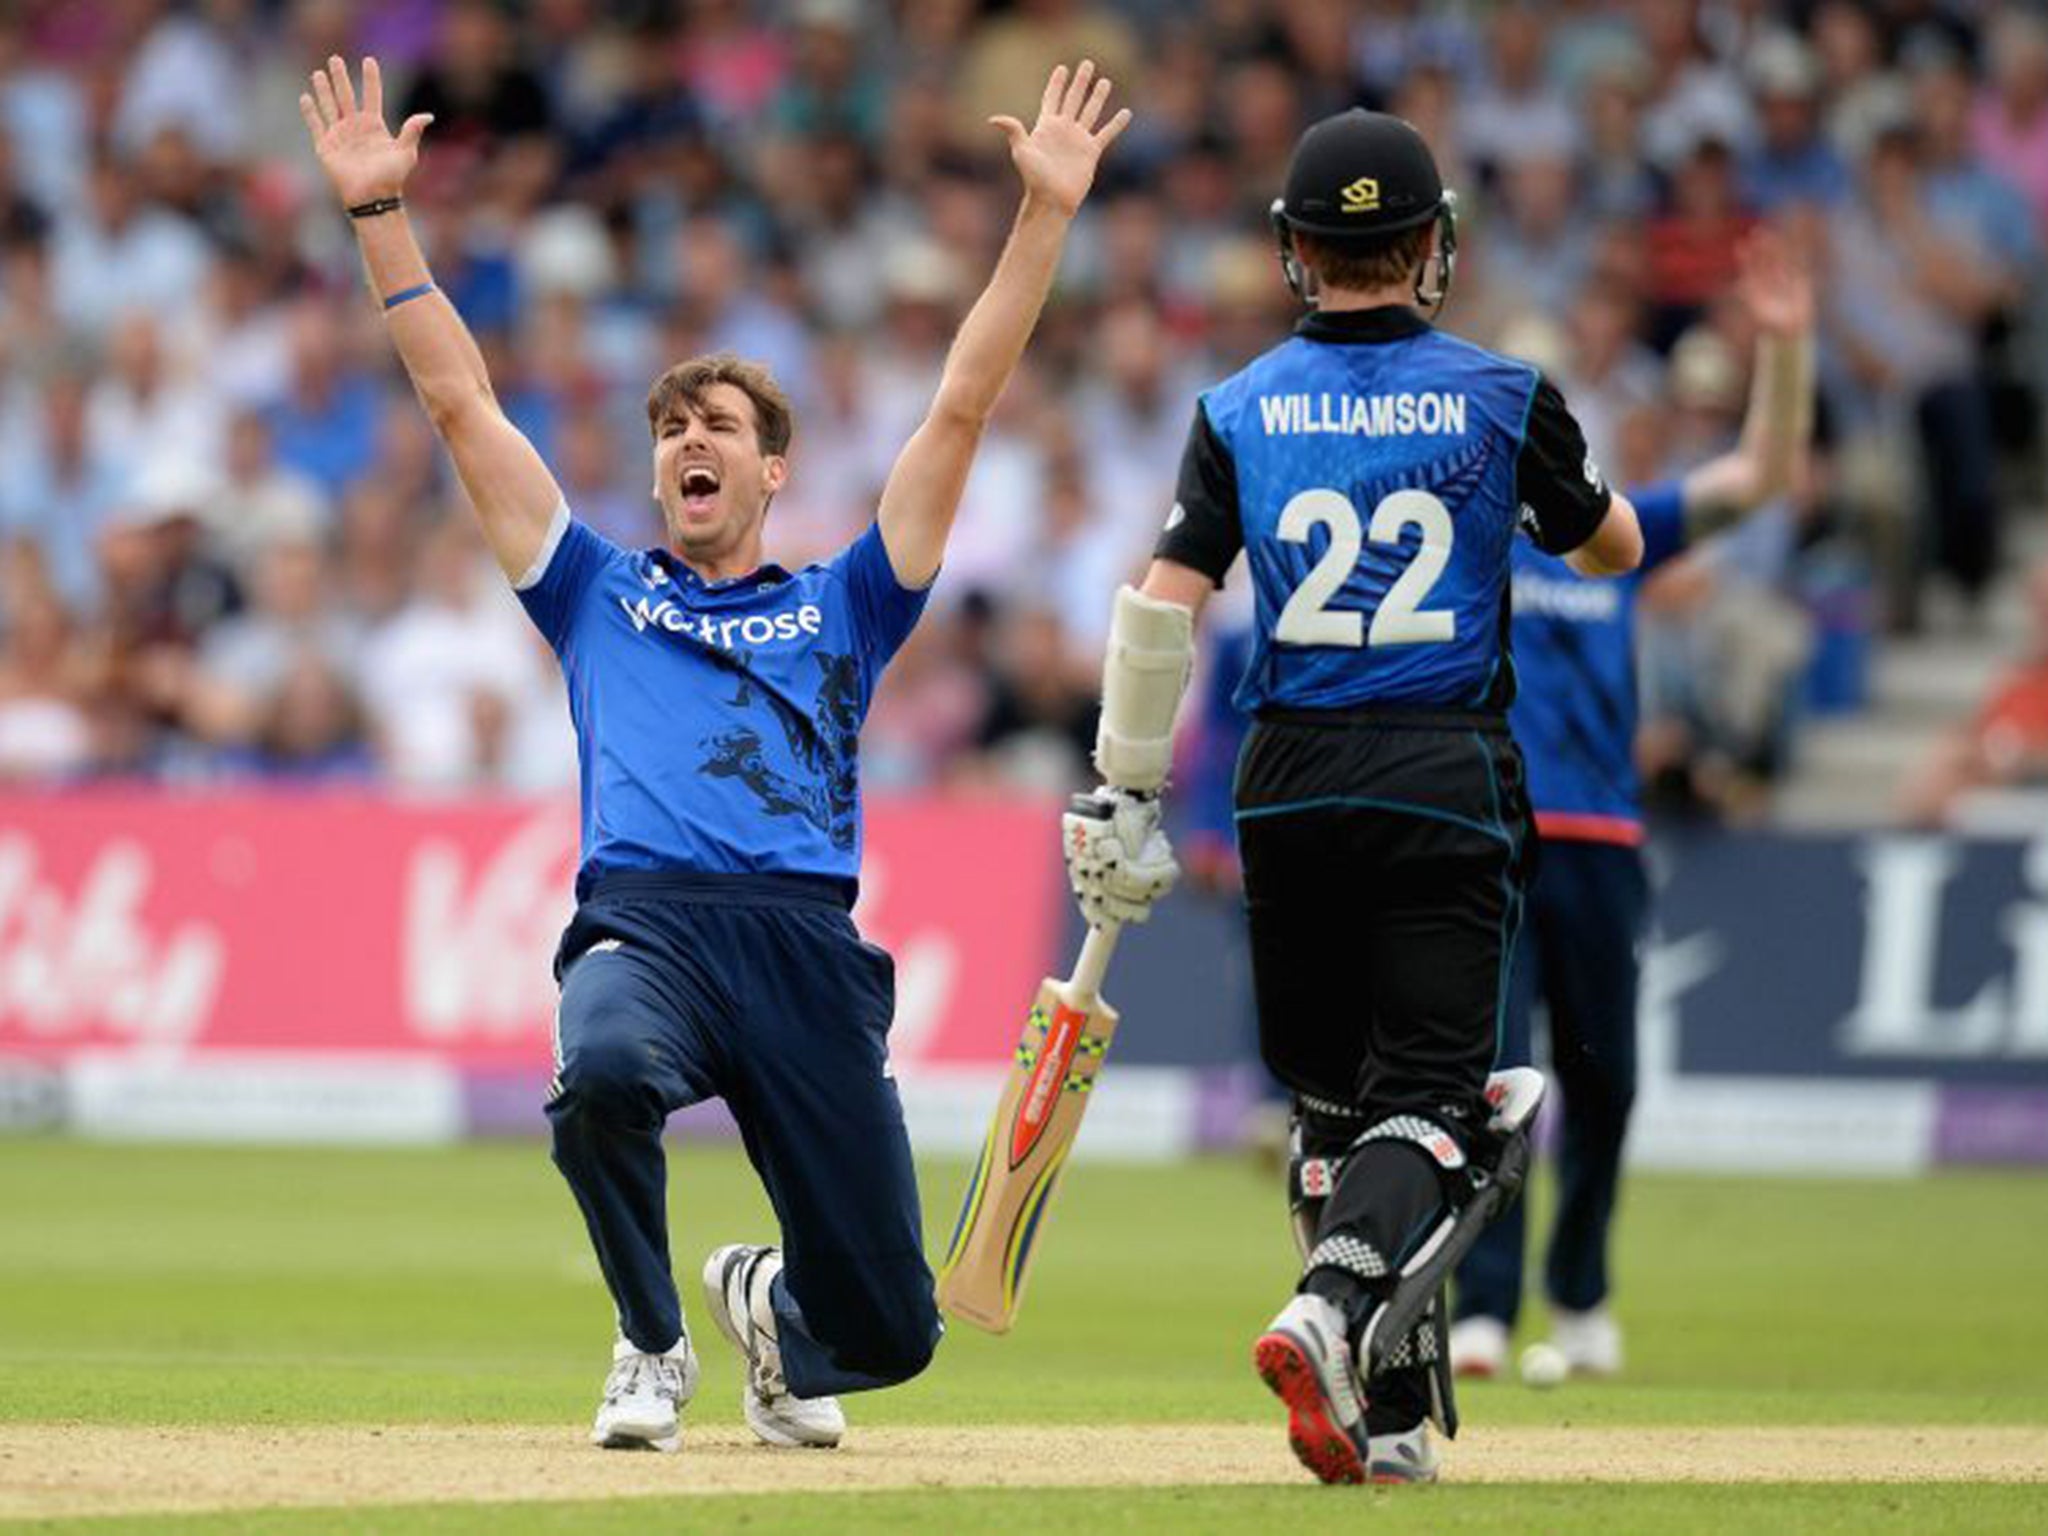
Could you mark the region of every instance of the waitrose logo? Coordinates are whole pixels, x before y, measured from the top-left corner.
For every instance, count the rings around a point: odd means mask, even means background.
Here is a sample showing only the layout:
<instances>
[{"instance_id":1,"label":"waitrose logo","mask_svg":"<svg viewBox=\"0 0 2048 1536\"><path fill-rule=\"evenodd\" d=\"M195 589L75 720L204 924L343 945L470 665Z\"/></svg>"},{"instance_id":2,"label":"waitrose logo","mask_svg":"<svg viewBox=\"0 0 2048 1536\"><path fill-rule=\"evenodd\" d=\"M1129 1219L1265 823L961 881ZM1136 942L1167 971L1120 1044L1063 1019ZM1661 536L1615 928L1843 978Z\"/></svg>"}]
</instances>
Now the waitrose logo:
<instances>
[{"instance_id":1,"label":"waitrose logo","mask_svg":"<svg viewBox=\"0 0 2048 1536\"><path fill-rule=\"evenodd\" d=\"M670 599L653 600L644 595L633 602L622 596L616 601L638 634L653 628L675 634L690 634L705 644L730 650L736 643L755 646L820 634L822 625L822 609L808 602L794 610L771 615L728 617L689 614Z\"/></svg>"}]
</instances>

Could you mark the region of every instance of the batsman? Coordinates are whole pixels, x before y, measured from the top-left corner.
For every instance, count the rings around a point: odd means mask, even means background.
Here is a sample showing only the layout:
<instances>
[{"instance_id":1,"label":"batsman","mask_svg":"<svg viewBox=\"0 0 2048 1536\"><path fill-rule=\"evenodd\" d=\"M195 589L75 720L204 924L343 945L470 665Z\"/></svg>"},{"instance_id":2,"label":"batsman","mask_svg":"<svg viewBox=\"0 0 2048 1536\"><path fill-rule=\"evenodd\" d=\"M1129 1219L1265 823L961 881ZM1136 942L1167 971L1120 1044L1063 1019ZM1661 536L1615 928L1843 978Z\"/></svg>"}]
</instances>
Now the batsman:
<instances>
[{"instance_id":1,"label":"batsman","mask_svg":"<svg viewBox=\"0 0 2048 1536\"><path fill-rule=\"evenodd\" d=\"M777 1214L779 1243L731 1243L712 1252L702 1271L707 1314L744 1357L743 1416L760 1440L779 1447L834 1446L845 1429L836 1394L900 1383L924 1369L940 1334L902 1110L887 1062L894 966L848 916L861 861L858 734L881 671L922 614L983 429L1043 308L1071 222L1128 110L1105 117L1111 84L1086 63L1051 73L1034 126L997 117L1025 191L1007 244L950 350L931 408L887 478L873 524L832 560L791 573L765 559L764 520L790 472L791 409L766 369L725 354L683 360L654 381L647 400L653 493L667 530L662 547L625 551L576 520L548 466L503 413L470 332L435 282L409 226L403 193L429 119L386 128L378 63L363 61L361 98L343 59L333 57L299 102L318 157L355 231L370 283L400 357L457 470L490 548L564 670L580 753L582 836L576 912L557 952L556 1072L547 1105L556 1161L579 1205L617 1313L617 1341L591 1438L604 1448L673 1450L700 1371L670 1267L662 1126L672 1110L716 1096L727 1102Z\"/></svg>"},{"instance_id":2,"label":"batsman","mask_svg":"<svg viewBox=\"0 0 2048 1536\"><path fill-rule=\"evenodd\" d=\"M1356 109L1315 124L1299 142L1273 215L1284 278L1309 309L1290 337L1200 397L1167 524L1141 588L1116 595L1096 759L1105 784L1067 815L1062 839L1079 904L1092 922L1140 921L1175 877L1159 807L1195 619L1242 552L1257 605L1253 646L1235 701L1253 720L1234 783L1263 1058L1292 1093L1296 1140L1289 1197L1305 1257L1297 1289L1254 1347L1255 1368L1286 1408L1294 1453L1324 1483L1429 1481L1437 1474L1429 1418L1455 1432L1438 1297L1446 1269L1497 1207L1540 1083L1532 1073L1488 1088L1534 837L1520 756L1505 722L1516 681L1507 641L1509 559L1518 530L1589 577L1626 574L1642 557L1635 511L1607 486L1559 392L1533 369L1440 333L1432 324L1454 274L1455 212L1425 140L1402 119Z\"/></svg>"}]
</instances>

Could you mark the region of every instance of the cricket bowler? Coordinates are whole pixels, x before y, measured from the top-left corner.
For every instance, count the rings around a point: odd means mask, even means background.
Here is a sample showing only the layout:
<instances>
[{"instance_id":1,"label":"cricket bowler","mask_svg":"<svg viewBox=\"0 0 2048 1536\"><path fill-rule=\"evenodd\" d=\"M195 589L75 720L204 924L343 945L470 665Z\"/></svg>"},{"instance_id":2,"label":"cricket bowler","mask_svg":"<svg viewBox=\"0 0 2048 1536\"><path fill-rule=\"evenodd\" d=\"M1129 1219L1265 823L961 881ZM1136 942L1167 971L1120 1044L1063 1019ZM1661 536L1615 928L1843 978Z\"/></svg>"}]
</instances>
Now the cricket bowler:
<instances>
[{"instance_id":1,"label":"cricket bowler","mask_svg":"<svg viewBox=\"0 0 2048 1536\"><path fill-rule=\"evenodd\" d=\"M1274 217L1284 276L1310 309L1291 337L1200 397L1170 514L1141 589L1121 589L1114 610L1096 758L1105 784L1066 816L1062 840L1081 910L1094 922L1140 921L1175 876L1159 809L1195 618L1242 551L1257 604L1251 652L1235 701L1253 717L1232 796L1242 853L1262 1056L1293 1094L1297 1144L1289 1197L1306 1257L1297 1290L1253 1349L1257 1372L1286 1407L1294 1453L1324 1483L1430 1481L1438 1464L1426 1422L1450 1382L1439 1321L1374 1337L1381 1320L1413 1314L1415 1287L1442 1288L1432 1257L1455 1254L1497 1202L1484 1177L1502 1153L1487 1092L1533 837L1521 759L1506 722L1516 683L1508 648L1508 578L1517 530L1588 577L1624 574L1642 558L1635 511L1607 486L1559 392L1534 369L1438 332L1421 311L1441 308L1453 273L1454 209L1421 134L1394 116L1355 109L1315 124L1298 143Z\"/></svg>"},{"instance_id":2,"label":"cricket bowler","mask_svg":"<svg viewBox=\"0 0 2048 1536\"><path fill-rule=\"evenodd\" d=\"M1633 617L1640 576L1793 489L1803 478L1813 419L1815 307L1811 279L1775 233L1759 229L1741 249L1737 291L1758 333L1751 393L1739 441L1730 451L1634 495L1646 548L1639 572L1619 582L1590 585L1555 557L1517 545L1512 578L1512 642L1524 686L1509 718L1528 765L1530 794L1543 848L1513 964L1499 1064L1520 1065L1532 1060L1531 1015L1539 996L1547 1007L1551 1070L1562 1091L1558 1199L1543 1269L1554 1343L1574 1373L1611 1377L1623 1368L1623 1336L1610 1305L1609 1250L1623 1151L1636 1085L1636 1023L1641 944L1650 908L1635 748L1637 713ZM1458 1374L1490 1378L1504 1372L1523 1287L1525 1211L1518 1204L1481 1236L1459 1269L1449 1353Z\"/></svg>"},{"instance_id":3,"label":"cricket bowler","mask_svg":"<svg viewBox=\"0 0 2048 1536\"><path fill-rule=\"evenodd\" d=\"M579 744L582 824L576 912L554 960L561 990L549 1100L554 1159L577 1199L617 1312L617 1341L591 1437L600 1447L674 1449L700 1373L669 1263L662 1128L671 1111L716 1096L728 1104L780 1222L780 1245L731 1244L712 1252L702 1274L708 1314L745 1357L745 1421L770 1446L835 1446L845 1429L836 1394L900 1383L925 1368L940 1334L902 1108L886 1063L894 984L891 957L861 938L849 916L862 855L857 739L879 676L922 613L982 431L1031 334L1101 155L1129 123L1089 61L1052 71L1034 126L997 117L1024 190L996 270L955 337L932 407L888 476L874 524L834 559L792 573L764 559L764 518L790 473L791 407L766 369L724 354L682 361L655 380L648 397L653 483L667 546L629 553L575 520L551 471L500 408L476 345L430 272L409 225L403 196L429 117L386 129L378 61L363 60L361 98L341 57L332 57L299 103L321 165L349 218L398 354L453 461L496 559L561 662Z\"/></svg>"}]
</instances>

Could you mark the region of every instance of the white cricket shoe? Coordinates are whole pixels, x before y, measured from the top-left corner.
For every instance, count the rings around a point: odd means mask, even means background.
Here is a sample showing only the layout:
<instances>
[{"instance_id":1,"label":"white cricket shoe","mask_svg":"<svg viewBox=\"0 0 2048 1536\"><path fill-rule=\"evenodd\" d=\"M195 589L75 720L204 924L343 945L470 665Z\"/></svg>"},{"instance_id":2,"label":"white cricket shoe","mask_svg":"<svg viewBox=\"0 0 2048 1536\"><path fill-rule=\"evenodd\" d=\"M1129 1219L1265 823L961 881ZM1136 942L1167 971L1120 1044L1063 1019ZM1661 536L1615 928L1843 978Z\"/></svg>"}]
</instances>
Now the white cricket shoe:
<instances>
[{"instance_id":1,"label":"white cricket shoe","mask_svg":"<svg viewBox=\"0 0 2048 1536\"><path fill-rule=\"evenodd\" d=\"M1440 1469L1440 1458L1428 1425L1426 1421L1398 1434L1375 1434L1371 1436L1368 1463L1369 1481L1381 1485L1425 1484L1437 1482Z\"/></svg>"},{"instance_id":2,"label":"white cricket shoe","mask_svg":"<svg viewBox=\"0 0 2048 1536\"><path fill-rule=\"evenodd\" d=\"M829 1448L839 1444L847 1424L835 1397L799 1398L790 1393L784 1378L770 1287L784 1266L778 1249L767 1246L736 1244L714 1249L703 1269L703 1286L710 1314L722 1333L748 1360L742 1396L746 1421L758 1438L769 1445L797 1448Z\"/></svg>"},{"instance_id":3,"label":"white cricket shoe","mask_svg":"<svg viewBox=\"0 0 2048 1536\"><path fill-rule=\"evenodd\" d=\"M1265 1384L1289 1409L1289 1441L1298 1460L1324 1484L1359 1484L1368 1480L1365 1404L1342 1312L1325 1298L1300 1293L1279 1313L1255 1345L1254 1364Z\"/></svg>"},{"instance_id":4,"label":"white cricket shoe","mask_svg":"<svg viewBox=\"0 0 2048 1536\"><path fill-rule=\"evenodd\" d=\"M1587 1311L1577 1312L1553 1306L1551 1341L1564 1356L1573 1374L1606 1377L1618 1375L1622 1371L1624 1358L1621 1330L1611 1311L1604 1304Z\"/></svg>"},{"instance_id":5,"label":"white cricket shoe","mask_svg":"<svg viewBox=\"0 0 2048 1536\"><path fill-rule=\"evenodd\" d=\"M670 1352L647 1355L622 1336L615 1342L612 1365L590 1435L593 1443L602 1448L675 1452L680 1446L680 1414L695 1395L699 1373L698 1362L686 1332Z\"/></svg>"},{"instance_id":6,"label":"white cricket shoe","mask_svg":"<svg viewBox=\"0 0 2048 1536\"><path fill-rule=\"evenodd\" d=\"M1480 1313L1455 1321L1449 1332L1449 1354L1454 1375L1461 1378L1496 1379L1504 1374L1508 1365L1509 1333L1506 1325L1499 1319Z\"/></svg>"}]
</instances>

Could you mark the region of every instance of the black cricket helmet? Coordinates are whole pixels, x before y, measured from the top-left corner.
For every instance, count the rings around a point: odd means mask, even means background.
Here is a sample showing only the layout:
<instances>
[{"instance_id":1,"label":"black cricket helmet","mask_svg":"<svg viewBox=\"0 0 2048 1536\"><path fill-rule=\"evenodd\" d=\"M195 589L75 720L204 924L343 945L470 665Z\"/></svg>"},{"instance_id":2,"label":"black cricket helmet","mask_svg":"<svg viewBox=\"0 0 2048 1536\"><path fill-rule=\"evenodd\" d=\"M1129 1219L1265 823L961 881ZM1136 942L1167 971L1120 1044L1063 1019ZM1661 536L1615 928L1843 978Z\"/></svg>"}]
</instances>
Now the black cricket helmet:
<instances>
[{"instance_id":1,"label":"black cricket helmet","mask_svg":"<svg viewBox=\"0 0 2048 1536\"><path fill-rule=\"evenodd\" d=\"M1355 108L1314 123L1300 139L1289 166L1283 196L1272 203L1271 216L1287 281L1297 297L1308 298L1306 277L1289 236L1302 233L1338 249L1368 247L1435 220L1440 230L1434 286L1427 290L1417 281L1417 303L1439 309L1448 294L1455 254L1455 195L1444 188L1433 155L1421 134L1408 121L1392 115Z\"/></svg>"}]
</instances>

